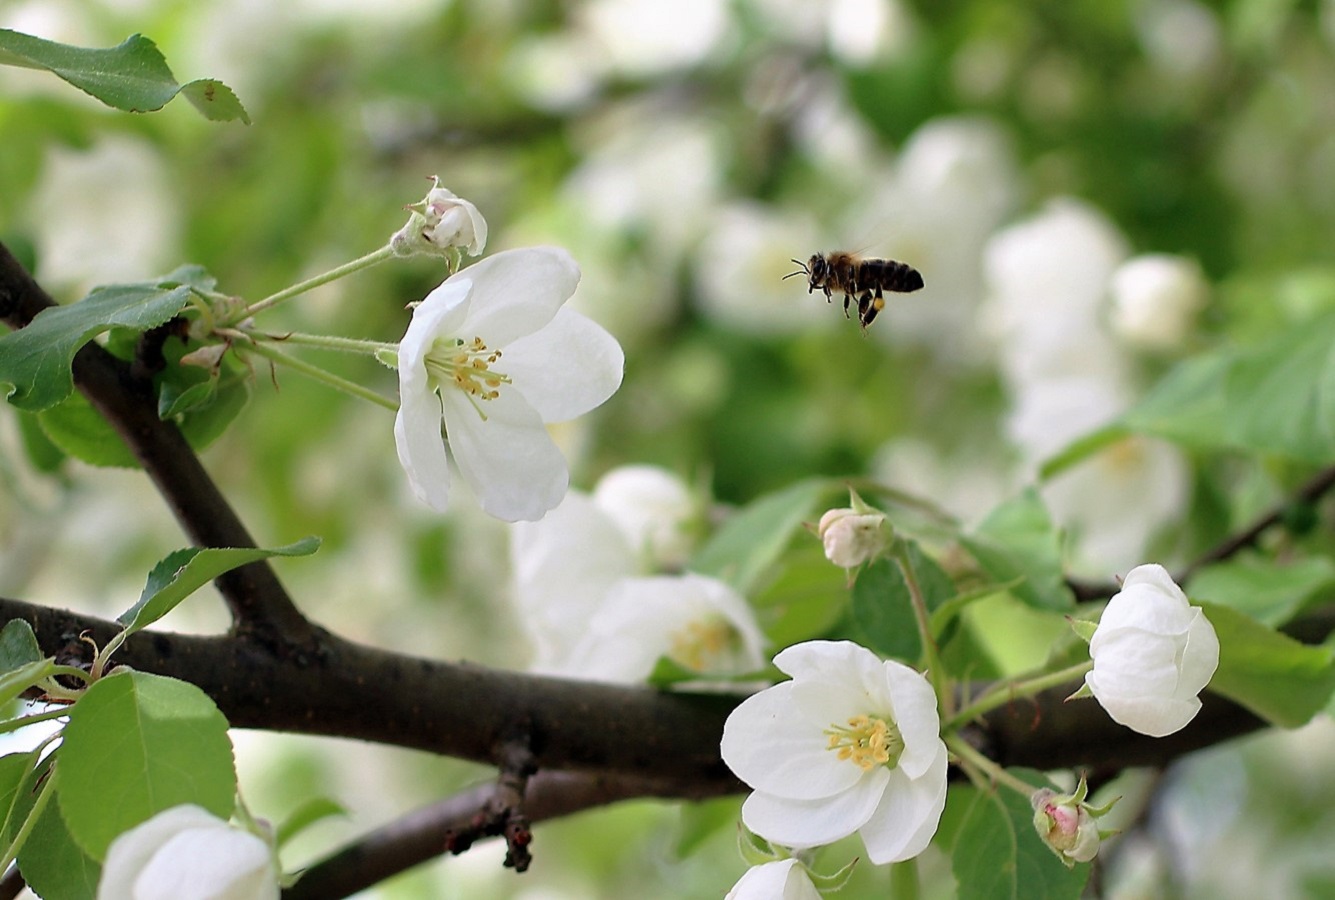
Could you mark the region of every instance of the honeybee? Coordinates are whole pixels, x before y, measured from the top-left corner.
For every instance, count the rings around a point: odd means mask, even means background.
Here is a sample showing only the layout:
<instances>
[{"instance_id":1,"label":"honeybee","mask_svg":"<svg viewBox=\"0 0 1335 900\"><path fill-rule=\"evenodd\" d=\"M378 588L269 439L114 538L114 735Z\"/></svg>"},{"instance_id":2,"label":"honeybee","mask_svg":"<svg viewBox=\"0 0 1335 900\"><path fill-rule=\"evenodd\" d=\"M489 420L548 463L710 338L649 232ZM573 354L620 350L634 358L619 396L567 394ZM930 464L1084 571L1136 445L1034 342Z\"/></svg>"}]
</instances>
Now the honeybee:
<instances>
[{"instance_id":1,"label":"honeybee","mask_svg":"<svg viewBox=\"0 0 1335 900\"><path fill-rule=\"evenodd\" d=\"M829 303L833 292L842 292L844 296L844 310L847 317L851 299L856 295L859 324L865 330L884 306L883 291L911 293L925 286L921 274L911 266L894 260L875 258L863 258L847 251L833 251L827 254L814 254L804 265L800 260L792 259L801 268L784 278L807 274L809 291L822 290Z\"/></svg>"}]
</instances>

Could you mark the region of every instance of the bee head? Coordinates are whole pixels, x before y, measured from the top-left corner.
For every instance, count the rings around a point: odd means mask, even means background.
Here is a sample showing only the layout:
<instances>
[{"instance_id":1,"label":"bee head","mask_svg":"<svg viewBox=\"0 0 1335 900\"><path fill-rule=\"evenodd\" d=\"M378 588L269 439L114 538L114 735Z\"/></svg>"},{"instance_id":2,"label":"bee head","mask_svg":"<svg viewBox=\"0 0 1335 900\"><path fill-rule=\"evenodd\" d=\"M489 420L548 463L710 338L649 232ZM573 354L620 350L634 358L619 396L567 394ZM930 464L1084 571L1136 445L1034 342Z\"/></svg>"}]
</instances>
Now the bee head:
<instances>
[{"instance_id":1,"label":"bee head","mask_svg":"<svg viewBox=\"0 0 1335 900\"><path fill-rule=\"evenodd\" d=\"M808 264L804 264L798 259L793 258L789 260L801 267L796 271L792 272L784 276L782 280L800 275L810 275L811 271Z\"/></svg>"}]
</instances>

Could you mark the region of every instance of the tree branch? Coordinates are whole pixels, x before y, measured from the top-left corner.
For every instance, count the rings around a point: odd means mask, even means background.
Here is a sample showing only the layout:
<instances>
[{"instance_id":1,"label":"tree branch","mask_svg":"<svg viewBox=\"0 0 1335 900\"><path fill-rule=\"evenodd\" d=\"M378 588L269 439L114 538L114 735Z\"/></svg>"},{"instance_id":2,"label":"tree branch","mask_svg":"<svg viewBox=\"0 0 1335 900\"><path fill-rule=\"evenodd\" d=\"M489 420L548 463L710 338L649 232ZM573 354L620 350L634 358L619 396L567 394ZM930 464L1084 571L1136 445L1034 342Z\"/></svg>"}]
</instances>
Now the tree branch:
<instances>
[{"instance_id":1,"label":"tree branch","mask_svg":"<svg viewBox=\"0 0 1335 900\"><path fill-rule=\"evenodd\" d=\"M72 369L75 385L121 436L165 499L182 528L197 545L208 547L253 547L257 545L174 424L160 420L150 378L132 372L132 367L92 342L76 353ZM261 561L227 572L215 581L233 617L234 629L298 648L310 645L317 631L299 612L267 562ZM56 304L0 243L0 319L14 329L25 327L37 314Z\"/></svg>"}]
</instances>

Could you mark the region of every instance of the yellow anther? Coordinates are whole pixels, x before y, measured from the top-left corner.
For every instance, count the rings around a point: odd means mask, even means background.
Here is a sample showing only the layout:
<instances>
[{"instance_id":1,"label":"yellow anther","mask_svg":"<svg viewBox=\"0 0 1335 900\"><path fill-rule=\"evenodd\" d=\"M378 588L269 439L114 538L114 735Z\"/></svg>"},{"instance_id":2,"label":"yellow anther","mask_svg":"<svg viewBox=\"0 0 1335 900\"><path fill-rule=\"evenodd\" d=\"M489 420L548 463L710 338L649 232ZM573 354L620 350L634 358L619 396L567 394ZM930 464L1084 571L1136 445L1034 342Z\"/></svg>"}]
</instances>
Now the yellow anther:
<instances>
[{"instance_id":1,"label":"yellow anther","mask_svg":"<svg viewBox=\"0 0 1335 900\"><path fill-rule=\"evenodd\" d=\"M502 353L498 350L490 351L480 337L475 337L469 342L458 339L440 339L427 355L426 364L428 371L438 384L452 384L467 394L481 417L485 419L486 415L476 401L494 400L500 396L499 386L510 383L509 377L490 368L499 358Z\"/></svg>"},{"instance_id":2,"label":"yellow anther","mask_svg":"<svg viewBox=\"0 0 1335 900\"><path fill-rule=\"evenodd\" d=\"M829 737L827 749L836 750L839 760L851 760L866 772L879 765L895 765L903 748L902 738L896 726L882 718L865 715L860 715L849 719L846 726L831 725L825 732Z\"/></svg>"}]
</instances>

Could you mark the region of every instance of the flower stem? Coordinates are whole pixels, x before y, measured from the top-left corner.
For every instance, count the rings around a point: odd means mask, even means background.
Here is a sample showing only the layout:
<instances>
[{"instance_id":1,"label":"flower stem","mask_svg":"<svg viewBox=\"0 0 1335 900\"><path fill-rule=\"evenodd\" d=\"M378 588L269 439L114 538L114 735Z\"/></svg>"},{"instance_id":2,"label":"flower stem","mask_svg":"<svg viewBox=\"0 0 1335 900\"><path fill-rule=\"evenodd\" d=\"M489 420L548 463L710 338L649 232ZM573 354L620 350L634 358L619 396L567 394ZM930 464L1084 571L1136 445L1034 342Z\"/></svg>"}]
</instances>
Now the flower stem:
<instances>
[{"instance_id":1,"label":"flower stem","mask_svg":"<svg viewBox=\"0 0 1335 900\"><path fill-rule=\"evenodd\" d=\"M907 545L903 540L895 539L891 554L900 569L909 592L912 607L923 648L923 653L928 675L941 707L943 719L950 719L953 714L954 699L953 692L948 689L944 669L940 661L939 650L931 631L930 618L922 592L914 572Z\"/></svg>"},{"instance_id":2,"label":"flower stem","mask_svg":"<svg viewBox=\"0 0 1335 900\"><path fill-rule=\"evenodd\" d=\"M974 773L986 776L987 781L992 784L1001 784L1029 798L1037 788L1017 777L976 749L958 734L946 734L943 739L947 746L963 764L972 777Z\"/></svg>"},{"instance_id":3,"label":"flower stem","mask_svg":"<svg viewBox=\"0 0 1335 900\"><path fill-rule=\"evenodd\" d=\"M249 350L276 363L286 366L353 396L366 400L392 411L398 411L398 404L361 385L338 376L319 367L283 353L268 345L250 340L247 345Z\"/></svg>"},{"instance_id":4,"label":"flower stem","mask_svg":"<svg viewBox=\"0 0 1335 900\"><path fill-rule=\"evenodd\" d=\"M249 330L242 333L252 340L265 340L277 343L307 346L335 351L348 352L374 356L375 352L383 350L397 351L398 343L374 341L328 335L309 334L297 332L290 332L282 334L273 334ZM232 330L225 332L231 334Z\"/></svg>"},{"instance_id":5,"label":"flower stem","mask_svg":"<svg viewBox=\"0 0 1335 900\"><path fill-rule=\"evenodd\" d=\"M69 715L69 707L62 707L44 712L0 722L0 733L6 733L45 721L56 719Z\"/></svg>"},{"instance_id":6,"label":"flower stem","mask_svg":"<svg viewBox=\"0 0 1335 900\"><path fill-rule=\"evenodd\" d=\"M344 264L324 273L295 284L246 307L232 317L227 324L232 325L276 305L310 290L381 262L394 256L394 250L387 245L360 258Z\"/></svg>"},{"instance_id":7,"label":"flower stem","mask_svg":"<svg viewBox=\"0 0 1335 900\"><path fill-rule=\"evenodd\" d=\"M991 710L1017 699L1032 696L1046 689L1067 683L1083 675L1092 668L1093 662L1088 660L1060 670L1013 683L1002 683L993 687L948 720L942 730L953 730Z\"/></svg>"}]
</instances>

